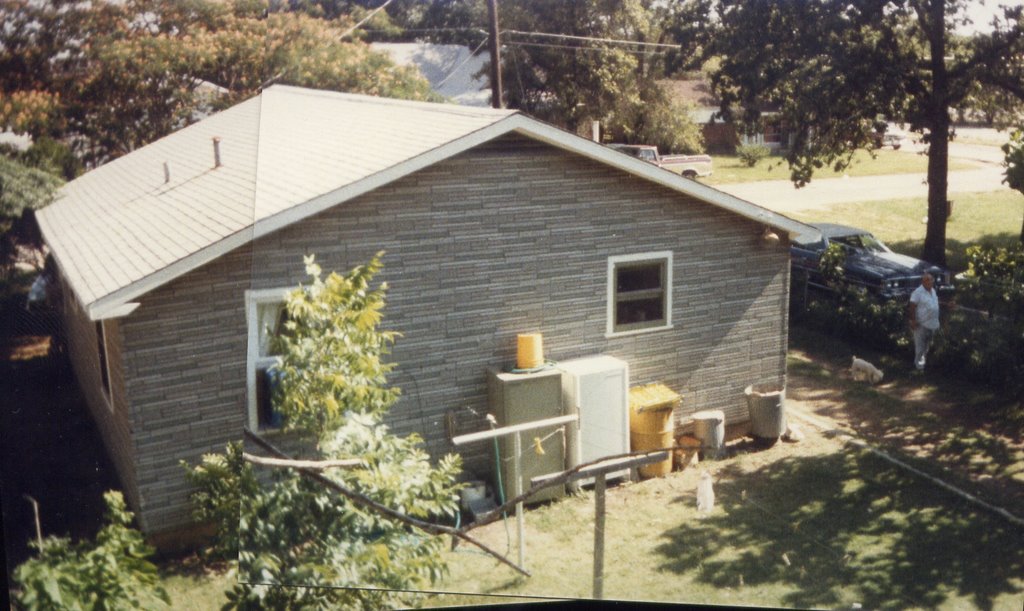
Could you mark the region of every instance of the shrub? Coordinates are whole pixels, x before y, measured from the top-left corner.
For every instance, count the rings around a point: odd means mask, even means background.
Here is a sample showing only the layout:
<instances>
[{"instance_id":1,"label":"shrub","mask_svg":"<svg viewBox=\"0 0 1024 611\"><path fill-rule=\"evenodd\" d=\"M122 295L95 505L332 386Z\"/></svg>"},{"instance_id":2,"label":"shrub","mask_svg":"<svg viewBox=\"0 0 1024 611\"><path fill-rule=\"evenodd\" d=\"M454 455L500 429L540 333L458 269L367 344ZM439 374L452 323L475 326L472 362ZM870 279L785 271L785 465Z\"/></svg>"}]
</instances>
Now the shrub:
<instances>
[{"instance_id":1,"label":"shrub","mask_svg":"<svg viewBox=\"0 0 1024 611\"><path fill-rule=\"evenodd\" d=\"M737 154L741 162L748 167L755 167L759 161L768 157L770 153L770 149L766 146L761 144L755 144L751 145L742 145L737 148Z\"/></svg>"},{"instance_id":2,"label":"shrub","mask_svg":"<svg viewBox=\"0 0 1024 611\"><path fill-rule=\"evenodd\" d=\"M968 269L957 286L957 302L961 307L951 313L947 324L936 345L934 361L945 369L962 377L989 384L993 384L1018 396L1024 395L1024 247L1018 245L1010 249L972 246L967 249Z\"/></svg>"},{"instance_id":3,"label":"shrub","mask_svg":"<svg viewBox=\"0 0 1024 611\"><path fill-rule=\"evenodd\" d=\"M182 460L182 465L186 470L186 479L194 488L191 498L194 519L202 523L214 523L217 534L208 554L212 559L238 559L238 532L241 507L240 500L252 496L259 489L252 467L242 457L243 448L241 442L229 442L225 454L207 454L203 456L201 464L193 468Z\"/></svg>"},{"instance_id":4,"label":"shrub","mask_svg":"<svg viewBox=\"0 0 1024 611\"><path fill-rule=\"evenodd\" d=\"M130 527L132 514L127 510L121 492L109 491L104 494L107 523L96 536L95 542L72 542L67 538L47 537L38 547L39 555L18 566L13 577L20 590L16 596L17 603L28 609L87 609L91 610L148 609L170 604L169 597L160 584L156 568L148 559L154 550L145 544L140 533Z\"/></svg>"}]
</instances>

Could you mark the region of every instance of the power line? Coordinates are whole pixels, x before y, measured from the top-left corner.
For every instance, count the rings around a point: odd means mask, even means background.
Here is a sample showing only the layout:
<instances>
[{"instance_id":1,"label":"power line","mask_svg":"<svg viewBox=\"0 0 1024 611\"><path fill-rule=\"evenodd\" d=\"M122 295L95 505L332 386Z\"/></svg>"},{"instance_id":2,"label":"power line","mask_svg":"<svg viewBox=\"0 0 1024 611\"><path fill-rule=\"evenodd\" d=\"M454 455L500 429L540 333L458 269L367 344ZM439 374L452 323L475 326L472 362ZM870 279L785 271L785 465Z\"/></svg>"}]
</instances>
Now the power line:
<instances>
[{"instance_id":1,"label":"power line","mask_svg":"<svg viewBox=\"0 0 1024 611\"><path fill-rule=\"evenodd\" d=\"M522 41L512 41L506 40L501 44L511 46L536 47L545 48L564 49L595 52L622 52L649 56L664 55L668 53L668 50L656 51L650 51L623 49L617 49L571 45L558 45L546 43L534 43Z\"/></svg>"},{"instance_id":2,"label":"power line","mask_svg":"<svg viewBox=\"0 0 1024 611\"><path fill-rule=\"evenodd\" d=\"M680 45L661 43L652 43L619 39L603 38L560 34L544 32L530 32L514 30L503 30L503 33L527 36L554 38L565 40L572 40L590 42L597 42L624 45L643 47L649 47L676 50L680 49Z\"/></svg>"},{"instance_id":3,"label":"power line","mask_svg":"<svg viewBox=\"0 0 1024 611\"><path fill-rule=\"evenodd\" d=\"M371 19L378 13L389 5L394 0L386 0L382 5L372 11L363 19L341 34L340 39L343 39Z\"/></svg>"}]
</instances>

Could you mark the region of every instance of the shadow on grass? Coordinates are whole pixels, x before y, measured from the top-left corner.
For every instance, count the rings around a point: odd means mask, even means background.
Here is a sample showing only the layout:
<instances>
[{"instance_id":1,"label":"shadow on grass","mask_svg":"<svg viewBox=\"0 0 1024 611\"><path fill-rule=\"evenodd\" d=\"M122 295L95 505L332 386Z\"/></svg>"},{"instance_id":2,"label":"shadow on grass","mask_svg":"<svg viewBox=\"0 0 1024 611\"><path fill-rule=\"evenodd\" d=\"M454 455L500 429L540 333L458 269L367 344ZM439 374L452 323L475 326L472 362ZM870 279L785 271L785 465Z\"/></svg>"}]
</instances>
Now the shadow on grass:
<instances>
[{"instance_id":1,"label":"shadow on grass","mask_svg":"<svg viewBox=\"0 0 1024 611\"><path fill-rule=\"evenodd\" d=\"M1024 444L1017 419L1012 415L1014 401L983 388L948 379L934 373L918 376L912 373L907 356L861 351L797 326L791 332L790 350L796 355L805 354L811 359L791 358L789 363L790 387L787 394L794 399L811 401L815 413L847 424L866 440L917 459L920 467L1004 507L1024 507ZM850 381L845 371L854 352L879 364L886 373L886 380L878 387Z\"/></svg>"},{"instance_id":2,"label":"shadow on grass","mask_svg":"<svg viewBox=\"0 0 1024 611\"><path fill-rule=\"evenodd\" d=\"M859 602L866 608L937 607L954 596L988 610L998 596L1022 592L1024 569L1024 530L964 504L961 500L864 451L850 449L826 456L783 459L752 473L740 473L729 467L720 473L716 491L721 507L703 519L684 523L665 532L656 552L664 558L660 568L679 574L696 572L696 580L723 588L781 586L787 590L781 600L794 607L837 607Z\"/></svg>"}]
</instances>

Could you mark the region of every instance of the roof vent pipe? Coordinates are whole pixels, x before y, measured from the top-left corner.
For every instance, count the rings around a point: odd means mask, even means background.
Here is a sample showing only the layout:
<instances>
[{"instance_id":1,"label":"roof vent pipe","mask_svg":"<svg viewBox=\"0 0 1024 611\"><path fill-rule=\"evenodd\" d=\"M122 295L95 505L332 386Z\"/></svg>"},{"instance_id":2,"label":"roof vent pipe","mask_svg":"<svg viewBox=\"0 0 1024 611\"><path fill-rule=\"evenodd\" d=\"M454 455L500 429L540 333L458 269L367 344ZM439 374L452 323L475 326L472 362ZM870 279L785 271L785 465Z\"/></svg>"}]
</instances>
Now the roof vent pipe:
<instances>
[{"instance_id":1,"label":"roof vent pipe","mask_svg":"<svg viewBox=\"0 0 1024 611\"><path fill-rule=\"evenodd\" d=\"M170 182L170 171L168 162L163 162L164 182L166 184Z\"/></svg>"},{"instance_id":2,"label":"roof vent pipe","mask_svg":"<svg viewBox=\"0 0 1024 611\"><path fill-rule=\"evenodd\" d=\"M218 137L213 137L213 141L215 162L215 168L221 166L220 145L221 139Z\"/></svg>"}]
</instances>

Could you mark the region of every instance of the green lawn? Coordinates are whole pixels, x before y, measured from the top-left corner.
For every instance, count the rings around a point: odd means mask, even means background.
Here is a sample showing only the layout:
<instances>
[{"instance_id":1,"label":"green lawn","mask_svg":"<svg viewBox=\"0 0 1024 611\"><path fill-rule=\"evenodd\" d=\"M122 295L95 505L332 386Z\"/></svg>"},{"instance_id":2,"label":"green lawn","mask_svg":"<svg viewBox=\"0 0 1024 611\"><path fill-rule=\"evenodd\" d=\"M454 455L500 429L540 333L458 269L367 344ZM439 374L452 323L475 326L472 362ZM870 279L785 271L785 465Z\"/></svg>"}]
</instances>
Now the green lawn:
<instances>
[{"instance_id":1,"label":"green lawn","mask_svg":"<svg viewBox=\"0 0 1024 611\"><path fill-rule=\"evenodd\" d=\"M211 610L220 609L226 601L225 592L232 588L235 580L235 572L227 570L225 566L206 569L193 557L184 561L165 564L161 570L162 582L172 601L171 609L184 611L197 610Z\"/></svg>"},{"instance_id":2,"label":"green lawn","mask_svg":"<svg viewBox=\"0 0 1024 611\"><path fill-rule=\"evenodd\" d=\"M952 269L959 271L966 267L962 253L967 246L977 243L1000 246L1009 246L1018 241L1024 212L1024 196L1012 190L990 192L953 194L953 213L947 225L947 262ZM927 203L922 197L881 202L867 202L836 204L826 211L815 210L791 213L792 217L805 222L825 221L855 226L869 230L895 250L914 256L920 256L926 230L923 220L927 213Z\"/></svg>"},{"instance_id":3,"label":"green lawn","mask_svg":"<svg viewBox=\"0 0 1024 611\"><path fill-rule=\"evenodd\" d=\"M1024 595L1024 549L1019 544L1024 533L865 451L849 447L839 452L835 442L783 445L705 465L715 478L717 507L705 517L696 513L694 492L698 469L609 491L606 537L605 593L606 598L774 607L849 608L856 602L869 609L937 608L942 609L1019 609ZM458 599L458 603L502 602L493 595L533 595L553 597L590 597L592 585L593 499L590 492L528 512L527 523L527 564L534 576L520 579L509 569L470 550L449 553L452 570L445 587L490 595ZM499 523L480 535L492 544L505 550L505 535Z\"/></svg>"},{"instance_id":4,"label":"green lawn","mask_svg":"<svg viewBox=\"0 0 1024 611\"><path fill-rule=\"evenodd\" d=\"M828 168L823 168L815 173L815 178L837 178L846 175L853 177L889 174L912 173L927 173L927 158L923 155L881 149L873 152L875 156L864 150L857 151L852 165L844 171L837 173ZM788 165L782 157L774 156L762 160L753 168L746 167L735 155L713 155L714 171L711 176L699 180L710 185L767 180L789 180L790 175ZM950 158L950 171L978 168L977 163Z\"/></svg>"}]
</instances>

